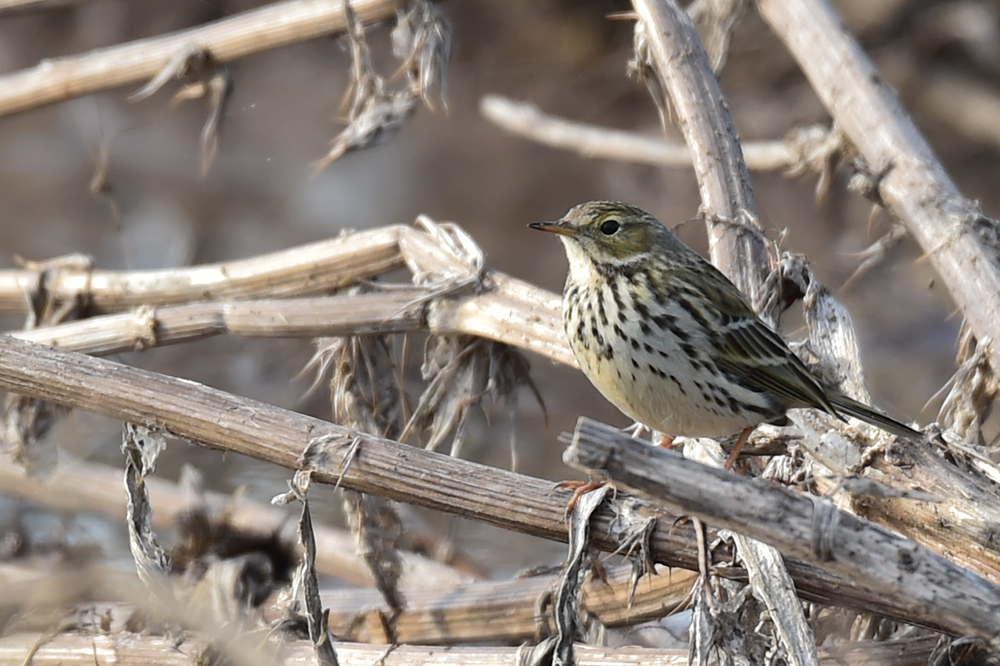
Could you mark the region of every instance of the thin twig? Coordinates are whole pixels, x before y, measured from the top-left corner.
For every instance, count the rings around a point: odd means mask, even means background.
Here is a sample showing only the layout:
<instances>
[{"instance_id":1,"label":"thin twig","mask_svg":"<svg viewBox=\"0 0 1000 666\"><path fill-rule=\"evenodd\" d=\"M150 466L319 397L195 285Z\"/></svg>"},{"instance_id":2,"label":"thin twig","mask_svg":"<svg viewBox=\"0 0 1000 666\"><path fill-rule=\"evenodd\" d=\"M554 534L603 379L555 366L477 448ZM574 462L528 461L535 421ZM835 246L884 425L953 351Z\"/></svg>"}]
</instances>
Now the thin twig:
<instances>
[{"instance_id":1,"label":"thin twig","mask_svg":"<svg viewBox=\"0 0 1000 666\"><path fill-rule=\"evenodd\" d=\"M687 145L669 142L658 136L646 136L633 132L591 125L546 114L531 104L516 102L497 95L488 95L480 101L480 111L489 120L507 131L552 147L575 151L587 157L610 159L669 167L689 167L693 163ZM799 162L801 155L790 147L788 140L744 142L742 146L748 167L754 170L772 171L790 168Z\"/></svg>"}]
</instances>

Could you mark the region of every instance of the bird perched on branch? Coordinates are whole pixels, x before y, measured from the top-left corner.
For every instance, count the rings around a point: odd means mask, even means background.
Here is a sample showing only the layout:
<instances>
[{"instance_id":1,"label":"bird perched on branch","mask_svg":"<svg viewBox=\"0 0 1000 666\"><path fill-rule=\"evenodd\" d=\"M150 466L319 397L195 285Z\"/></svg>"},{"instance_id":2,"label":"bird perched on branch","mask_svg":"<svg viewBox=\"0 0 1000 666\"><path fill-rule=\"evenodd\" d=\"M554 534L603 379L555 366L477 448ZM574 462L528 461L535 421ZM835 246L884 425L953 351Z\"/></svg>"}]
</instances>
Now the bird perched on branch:
<instances>
[{"instance_id":1,"label":"bird perched on branch","mask_svg":"<svg viewBox=\"0 0 1000 666\"><path fill-rule=\"evenodd\" d=\"M849 397L813 375L780 336L759 319L744 295L717 269L681 241L653 216L631 205L612 202L589 202L574 207L560 221L531 223L530 228L558 234L565 247L570 269L563 294L563 319L570 346L584 373L607 399L633 420L668 435L719 437L740 433L727 466L731 465L755 426L781 419L790 408L813 407L843 419L848 414L901 437L920 438L919 432Z\"/></svg>"}]
</instances>

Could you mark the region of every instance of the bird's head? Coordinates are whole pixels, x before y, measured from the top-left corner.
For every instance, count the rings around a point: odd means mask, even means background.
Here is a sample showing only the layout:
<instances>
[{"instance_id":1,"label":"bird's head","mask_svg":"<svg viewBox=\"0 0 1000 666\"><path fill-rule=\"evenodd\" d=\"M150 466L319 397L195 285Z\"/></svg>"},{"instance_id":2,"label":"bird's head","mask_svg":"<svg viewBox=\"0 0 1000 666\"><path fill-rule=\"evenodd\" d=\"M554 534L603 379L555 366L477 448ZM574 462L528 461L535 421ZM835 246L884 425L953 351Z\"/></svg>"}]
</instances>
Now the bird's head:
<instances>
[{"instance_id":1,"label":"bird's head","mask_svg":"<svg viewBox=\"0 0 1000 666\"><path fill-rule=\"evenodd\" d=\"M530 228L558 234L564 242L571 264L577 259L582 259L581 253L596 264L613 266L627 264L643 259L646 255L671 249L671 241L680 242L652 215L632 205L615 202L596 201L581 204L574 207L560 220L553 222L537 222L530 224Z\"/></svg>"}]
</instances>

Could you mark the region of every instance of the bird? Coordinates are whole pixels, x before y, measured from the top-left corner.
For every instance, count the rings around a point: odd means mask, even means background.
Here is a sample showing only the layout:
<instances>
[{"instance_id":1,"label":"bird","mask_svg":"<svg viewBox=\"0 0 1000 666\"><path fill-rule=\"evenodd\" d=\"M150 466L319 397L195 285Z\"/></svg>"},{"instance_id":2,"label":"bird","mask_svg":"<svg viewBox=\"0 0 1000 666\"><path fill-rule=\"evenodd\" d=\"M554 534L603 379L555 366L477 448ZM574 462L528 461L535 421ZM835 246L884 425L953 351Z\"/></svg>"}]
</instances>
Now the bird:
<instances>
[{"instance_id":1,"label":"bird","mask_svg":"<svg viewBox=\"0 0 1000 666\"><path fill-rule=\"evenodd\" d=\"M921 438L918 431L852 398L814 375L779 335L758 317L747 298L724 274L678 238L654 216L637 207L620 202L594 201L576 205L559 221L530 223L530 228L559 235L570 263L562 300L563 325L573 353L585 375L605 398L631 419L663 434L668 445L675 436L720 438L739 434L725 467L731 467L755 427L763 423L782 423L789 408L816 408L843 420L850 415L900 437Z\"/></svg>"}]
</instances>

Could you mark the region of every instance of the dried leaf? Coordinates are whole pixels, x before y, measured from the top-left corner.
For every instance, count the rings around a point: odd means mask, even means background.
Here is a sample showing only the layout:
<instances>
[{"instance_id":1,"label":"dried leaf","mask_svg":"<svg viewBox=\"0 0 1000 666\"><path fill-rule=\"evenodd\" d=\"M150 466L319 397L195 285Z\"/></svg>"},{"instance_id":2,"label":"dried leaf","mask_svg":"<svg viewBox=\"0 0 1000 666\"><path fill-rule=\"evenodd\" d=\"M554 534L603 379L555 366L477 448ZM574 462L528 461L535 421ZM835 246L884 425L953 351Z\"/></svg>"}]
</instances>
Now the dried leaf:
<instances>
[{"instance_id":1,"label":"dried leaf","mask_svg":"<svg viewBox=\"0 0 1000 666\"><path fill-rule=\"evenodd\" d=\"M141 425L125 423L122 450L125 455L125 484L128 497L127 508L127 519L130 547L139 577L155 598L173 603L174 599L173 588L167 577L170 569L169 558L159 545L152 527L152 508L144 478L154 471L156 459L166 445L163 434Z\"/></svg>"},{"instance_id":2,"label":"dried leaf","mask_svg":"<svg viewBox=\"0 0 1000 666\"><path fill-rule=\"evenodd\" d=\"M391 34L394 55L403 62L398 72L405 72L410 90L419 96L426 106L433 111L434 107L430 95L432 89L437 86L442 105L447 110L446 96L447 70L451 49L451 27L436 3L426 0L413 0L405 11L397 12L397 23Z\"/></svg>"},{"instance_id":3,"label":"dried leaf","mask_svg":"<svg viewBox=\"0 0 1000 666\"><path fill-rule=\"evenodd\" d=\"M70 411L65 407L9 393L4 400L2 435L2 449L35 477L46 477L58 464L58 451L54 443L45 440L51 428ZM57 300L49 287L64 269L72 271L89 271L93 266L93 258L84 255L74 254L38 262L17 258L17 262L26 270L35 272L35 279L24 287L28 313L24 327L25 331L81 318L87 314L89 297L85 291L68 300Z\"/></svg>"},{"instance_id":4,"label":"dried leaf","mask_svg":"<svg viewBox=\"0 0 1000 666\"><path fill-rule=\"evenodd\" d=\"M358 541L358 553L368 566L376 586L391 611L384 623L389 635L390 643L396 643L395 622L407 605L399 584L403 573L403 565L397 548L401 533L401 524L399 518L389 502L376 496L344 490L345 513L352 533Z\"/></svg>"},{"instance_id":5,"label":"dried leaf","mask_svg":"<svg viewBox=\"0 0 1000 666\"><path fill-rule=\"evenodd\" d=\"M326 156L317 163L317 171L321 170L348 152L373 146L394 135L414 110L418 96L410 87L400 90L389 90L385 79L375 71L361 21L347 1L343 6L347 20L347 37L352 57L351 80L343 104L348 110L347 125L334 139Z\"/></svg>"},{"instance_id":6,"label":"dried leaf","mask_svg":"<svg viewBox=\"0 0 1000 666\"><path fill-rule=\"evenodd\" d=\"M965 442L983 444L981 431L982 425L991 413L1000 389L1000 382L989 361L991 340L977 341L968 325L964 325L960 336L958 357L959 367L938 393L931 400L947 390L947 394L939 411L938 420L964 438Z\"/></svg>"},{"instance_id":7,"label":"dried leaf","mask_svg":"<svg viewBox=\"0 0 1000 666\"><path fill-rule=\"evenodd\" d=\"M841 287L841 291L846 291L886 257L889 251L900 243L910 233L902 223L894 222L889 231L865 249L855 255L862 260L854 271Z\"/></svg>"},{"instance_id":8,"label":"dried leaf","mask_svg":"<svg viewBox=\"0 0 1000 666\"><path fill-rule=\"evenodd\" d=\"M323 340L324 352L335 359L330 389L334 420L350 427L384 437L397 438L401 428L403 397L390 339L383 335ZM405 607L405 599L399 587L404 565L398 553L398 542L401 535L400 521L391 503L378 497L345 490L343 494L346 514L351 530L357 541L358 553L367 564L377 587L391 611L384 622L391 644L395 642L395 620Z\"/></svg>"},{"instance_id":9,"label":"dried leaf","mask_svg":"<svg viewBox=\"0 0 1000 666\"><path fill-rule=\"evenodd\" d=\"M316 553L316 546L307 494L312 479L309 471L301 470L296 473L290 486L289 494L302 504L299 526L299 537L304 549L304 555L292 585L292 592L296 594L301 590L305 601L305 613L309 636L315 648L318 663L322 666L337 666L338 662L334 647L334 638L329 628L328 612L323 609L319 591L318 576L315 565ZM285 612L292 612L291 604Z\"/></svg>"},{"instance_id":10,"label":"dried leaf","mask_svg":"<svg viewBox=\"0 0 1000 666\"><path fill-rule=\"evenodd\" d=\"M657 108L662 128L666 129L669 124L671 112L669 98L655 66L650 52L647 28L643 21L638 20L635 25L633 39L633 55L627 65L627 73L630 78L634 78L645 85Z\"/></svg>"},{"instance_id":11,"label":"dried leaf","mask_svg":"<svg viewBox=\"0 0 1000 666\"><path fill-rule=\"evenodd\" d=\"M209 106L209 113L200 135L202 176L207 173L218 152L221 130L226 104L234 86L229 68L217 61L208 49L192 44L178 51L156 75L142 88L128 97L129 101L135 102L147 99L172 80L179 80L183 85L170 102L172 106L186 100L205 97Z\"/></svg>"},{"instance_id":12,"label":"dried leaf","mask_svg":"<svg viewBox=\"0 0 1000 666\"><path fill-rule=\"evenodd\" d=\"M541 397L530 376L528 360L519 352L507 345L472 336L431 336L427 342L422 370L423 379L430 381L401 437L405 437L415 429L430 428L430 437L425 447L435 451L448 437L452 436L451 455L460 455L466 421L471 408L481 405L485 397L491 397L495 403L516 404L517 390L520 386L527 386L541 403Z\"/></svg>"},{"instance_id":13,"label":"dried leaf","mask_svg":"<svg viewBox=\"0 0 1000 666\"><path fill-rule=\"evenodd\" d=\"M724 66L727 58L732 35L746 8L747 0L696 0L688 6L687 10L693 21L700 29L700 35L714 72L718 74Z\"/></svg>"},{"instance_id":14,"label":"dried leaf","mask_svg":"<svg viewBox=\"0 0 1000 666\"><path fill-rule=\"evenodd\" d=\"M819 177L815 190L815 199L818 204L827 198L837 168L843 161L855 155L855 151L842 132L835 126L829 128L819 125L794 128L785 135L784 144L788 151L795 156L793 163L785 172L788 177L799 177L810 172L817 173Z\"/></svg>"},{"instance_id":15,"label":"dried leaf","mask_svg":"<svg viewBox=\"0 0 1000 666\"><path fill-rule=\"evenodd\" d=\"M321 370L331 366L333 371L329 384L333 418L337 422L362 431L392 439L397 438L401 430L404 396L399 383L400 375L394 360L390 338L383 336L366 336L342 338L323 338L316 341L317 351L310 365L318 365Z\"/></svg>"},{"instance_id":16,"label":"dried leaf","mask_svg":"<svg viewBox=\"0 0 1000 666\"><path fill-rule=\"evenodd\" d=\"M589 569L589 538L590 518L611 490L610 486L605 484L594 490L581 495L574 508L570 518L569 541L569 551L566 564L556 596L555 613L557 636L552 662L556 666L570 666L575 664L573 645L581 633L579 614L579 604L581 589Z\"/></svg>"}]
</instances>

